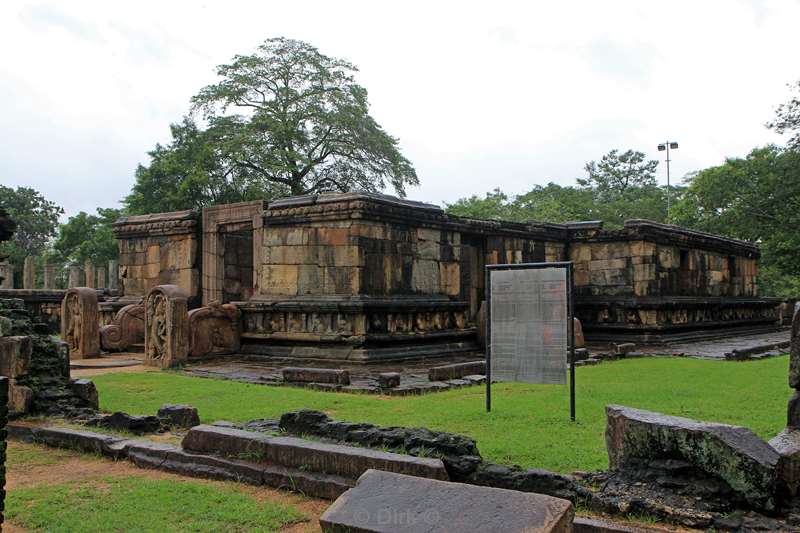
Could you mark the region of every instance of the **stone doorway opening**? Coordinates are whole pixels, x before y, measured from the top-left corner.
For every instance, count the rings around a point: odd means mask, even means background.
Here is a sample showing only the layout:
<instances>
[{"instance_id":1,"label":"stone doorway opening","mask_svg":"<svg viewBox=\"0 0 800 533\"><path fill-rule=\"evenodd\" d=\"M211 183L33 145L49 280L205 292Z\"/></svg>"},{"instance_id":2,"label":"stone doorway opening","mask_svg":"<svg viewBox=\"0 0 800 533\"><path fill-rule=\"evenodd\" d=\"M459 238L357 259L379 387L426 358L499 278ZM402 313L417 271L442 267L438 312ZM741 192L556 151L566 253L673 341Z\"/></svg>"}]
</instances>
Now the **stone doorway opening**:
<instances>
[{"instance_id":1,"label":"stone doorway opening","mask_svg":"<svg viewBox=\"0 0 800 533\"><path fill-rule=\"evenodd\" d=\"M222 287L222 303L228 303L234 301L247 301L253 294L253 274L254 270L253 255L253 233L252 229L221 233L223 252L224 277Z\"/></svg>"},{"instance_id":2,"label":"stone doorway opening","mask_svg":"<svg viewBox=\"0 0 800 533\"><path fill-rule=\"evenodd\" d=\"M226 303L251 299L257 283L256 275L260 246L260 232L264 205L264 201L254 201L203 208L203 235L202 254L203 258L202 281L203 305L208 305L212 302Z\"/></svg>"}]
</instances>

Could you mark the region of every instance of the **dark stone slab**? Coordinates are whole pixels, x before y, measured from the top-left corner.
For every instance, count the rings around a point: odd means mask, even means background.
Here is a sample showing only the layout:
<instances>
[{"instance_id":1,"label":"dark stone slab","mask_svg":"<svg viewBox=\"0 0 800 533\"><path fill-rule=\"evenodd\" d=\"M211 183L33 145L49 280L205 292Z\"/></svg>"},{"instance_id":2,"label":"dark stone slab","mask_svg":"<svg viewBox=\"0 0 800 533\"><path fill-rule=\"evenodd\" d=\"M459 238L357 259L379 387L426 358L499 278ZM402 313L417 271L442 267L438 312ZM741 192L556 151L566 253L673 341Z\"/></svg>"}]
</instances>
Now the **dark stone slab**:
<instances>
[{"instance_id":1,"label":"dark stone slab","mask_svg":"<svg viewBox=\"0 0 800 533\"><path fill-rule=\"evenodd\" d=\"M107 454L110 447L125 440L120 438L87 431L72 430L67 428L47 427L31 428L33 441L45 444L49 446L76 450L84 452L102 454Z\"/></svg>"},{"instance_id":2,"label":"dark stone slab","mask_svg":"<svg viewBox=\"0 0 800 533\"><path fill-rule=\"evenodd\" d=\"M154 433L161 429L161 420L156 416L151 415L141 416L132 415L122 412L116 412L110 415L102 415L94 418L88 421L87 425L96 426L119 431L125 431L136 434Z\"/></svg>"},{"instance_id":3,"label":"dark stone slab","mask_svg":"<svg viewBox=\"0 0 800 533\"><path fill-rule=\"evenodd\" d=\"M434 367L429 369L428 376L430 381L443 381L461 378L470 375L486 373L486 366L485 361L475 361L471 362L459 363Z\"/></svg>"},{"instance_id":4,"label":"dark stone slab","mask_svg":"<svg viewBox=\"0 0 800 533\"><path fill-rule=\"evenodd\" d=\"M587 500L591 495L590 491L581 485L574 477L536 468L524 469L514 466L510 466L487 463L481 463L465 481L473 484L526 492L532 492L575 501Z\"/></svg>"},{"instance_id":5,"label":"dark stone slab","mask_svg":"<svg viewBox=\"0 0 800 533\"><path fill-rule=\"evenodd\" d=\"M386 372L378 374L378 383L381 388L393 388L399 386L401 381L401 377L400 373L394 372Z\"/></svg>"},{"instance_id":6,"label":"dark stone slab","mask_svg":"<svg viewBox=\"0 0 800 533\"><path fill-rule=\"evenodd\" d=\"M320 526L324 532L424 532L438 531L466 533L473 532L570 532L573 516L572 504L567 501L543 495L419 478L374 470L369 470L359 478L357 485L337 499L320 518Z\"/></svg>"},{"instance_id":7,"label":"dark stone slab","mask_svg":"<svg viewBox=\"0 0 800 533\"><path fill-rule=\"evenodd\" d=\"M270 437L262 434L235 429L201 425L191 429L183 439L183 448L188 451L206 453L215 453L230 457L245 458L252 461L265 462L293 468L298 468L355 479L370 468L437 479L449 479L441 459L424 458L363 448L310 441L294 437Z\"/></svg>"},{"instance_id":8,"label":"dark stone slab","mask_svg":"<svg viewBox=\"0 0 800 533\"><path fill-rule=\"evenodd\" d=\"M171 426L187 428L193 427L199 425L200 421L197 408L190 405L182 404L165 404L160 407L158 411L158 417L168 420Z\"/></svg>"},{"instance_id":9,"label":"dark stone slab","mask_svg":"<svg viewBox=\"0 0 800 533\"><path fill-rule=\"evenodd\" d=\"M789 400L787 406L787 428L800 428L800 392L796 391Z\"/></svg>"},{"instance_id":10,"label":"dark stone slab","mask_svg":"<svg viewBox=\"0 0 800 533\"><path fill-rule=\"evenodd\" d=\"M70 381L70 387L76 396L85 402L91 408L96 410L99 409L99 399L98 392L93 382L88 379L74 379Z\"/></svg>"},{"instance_id":11,"label":"dark stone slab","mask_svg":"<svg viewBox=\"0 0 800 533\"><path fill-rule=\"evenodd\" d=\"M667 532L672 530L657 528L646 528L600 519L584 517L576 517L573 522L573 533L646 533Z\"/></svg>"},{"instance_id":12,"label":"dark stone slab","mask_svg":"<svg viewBox=\"0 0 800 533\"><path fill-rule=\"evenodd\" d=\"M778 453L748 428L703 422L610 404L606 409L607 418L606 443L611 470L624 470L630 466L639 468L641 460L682 458L709 475L724 480L737 494L754 507L767 510L775 510L776 498Z\"/></svg>"},{"instance_id":13,"label":"dark stone slab","mask_svg":"<svg viewBox=\"0 0 800 533\"><path fill-rule=\"evenodd\" d=\"M284 381L291 382L316 383L322 383L344 385L350 385L350 378L348 370L315 368L297 367L287 367L282 369L282 373Z\"/></svg>"},{"instance_id":14,"label":"dark stone slab","mask_svg":"<svg viewBox=\"0 0 800 533\"><path fill-rule=\"evenodd\" d=\"M789 386L794 389L800 390L800 313L795 312L793 318L792 323L790 345L790 353Z\"/></svg>"}]
</instances>

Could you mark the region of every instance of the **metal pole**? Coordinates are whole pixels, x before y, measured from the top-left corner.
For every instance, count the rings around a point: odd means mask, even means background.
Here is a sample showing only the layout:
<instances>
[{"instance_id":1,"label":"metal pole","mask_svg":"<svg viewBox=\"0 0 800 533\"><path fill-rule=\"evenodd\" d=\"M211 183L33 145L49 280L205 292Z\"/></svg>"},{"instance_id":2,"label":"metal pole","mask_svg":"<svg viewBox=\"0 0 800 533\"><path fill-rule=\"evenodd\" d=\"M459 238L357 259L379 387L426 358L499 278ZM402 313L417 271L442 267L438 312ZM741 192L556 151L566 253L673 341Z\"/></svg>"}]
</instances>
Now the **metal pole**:
<instances>
[{"instance_id":1,"label":"metal pole","mask_svg":"<svg viewBox=\"0 0 800 533\"><path fill-rule=\"evenodd\" d=\"M485 266L484 294L485 300L485 348L486 370L486 409L487 413L491 411L491 385L492 381L491 368L491 310L490 300L491 296L490 273L490 269Z\"/></svg>"},{"instance_id":2,"label":"metal pole","mask_svg":"<svg viewBox=\"0 0 800 533\"><path fill-rule=\"evenodd\" d=\"M670 176L670 159L669 155L670 145L668 140L665 144L666 148L667 177L667 214L666 219L669 223L669 214L671 202Z\"/></svg>"}]
</instances>

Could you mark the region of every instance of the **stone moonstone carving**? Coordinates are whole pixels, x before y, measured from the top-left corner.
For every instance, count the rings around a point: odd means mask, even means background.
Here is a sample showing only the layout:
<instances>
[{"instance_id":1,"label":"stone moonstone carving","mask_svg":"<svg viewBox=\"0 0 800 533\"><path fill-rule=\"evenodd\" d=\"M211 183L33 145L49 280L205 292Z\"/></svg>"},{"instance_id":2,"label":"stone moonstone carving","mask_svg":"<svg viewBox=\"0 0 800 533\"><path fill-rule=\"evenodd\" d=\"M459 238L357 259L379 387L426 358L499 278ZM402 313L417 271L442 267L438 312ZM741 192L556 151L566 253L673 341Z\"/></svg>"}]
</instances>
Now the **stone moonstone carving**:
<instances>
[{"instance_id":1,"label":"stone moonstone carving","mask_svg":"<svg viewBox=\"0 0 800 533\"><path fill-rule=\"evenodd\" d=\"M144 364L152 366L158 366L162 368L170 368L181 364L186 361L188 354L188 316L187 305L188 293L176 285L160 285L151 289L145 297L145 332L144 336L145 350Z\"/></svg>"},{"instance_id":2,"label":"stone moonstone carving","mask_svg":"<svg viewBox=\"0 0 800 533\"><path fill-rule=\"evenodd\" d=\"M99 316L97 294L94 289L83 287L75 287L67 290L61 304L61 338L69 347L70 359L80 359L100 356Z\"/></svg>"},{"instance_id":3,"label":"stone moonstone carving","mask_svg":"<svg viewBox=\"0 0 800 533\"><path fill-rule=\"evenodd\" d=\"M144 339L144 334L145 328L144 321L145 309L143 304L132 304L122 307L116 314L111 324L100 327L100 337L102 349L108 351L123 351L135 344L143 343Z\"/></svg>"},{"instance_id":4,"label":"stone moonstone carving","mask_svg":"<svg viewBox=\"0 0 800 533\"><path fill-rule=\"evenodd\" d=\"M201 357L211 355L231 354L237 352L240 346L240 332L239 321L240 313L237 307L231 304L221 305L217 302L213 302L208 306L192 310L188 314L189 338L189 357Z\"/></svg>"}]
</instances>

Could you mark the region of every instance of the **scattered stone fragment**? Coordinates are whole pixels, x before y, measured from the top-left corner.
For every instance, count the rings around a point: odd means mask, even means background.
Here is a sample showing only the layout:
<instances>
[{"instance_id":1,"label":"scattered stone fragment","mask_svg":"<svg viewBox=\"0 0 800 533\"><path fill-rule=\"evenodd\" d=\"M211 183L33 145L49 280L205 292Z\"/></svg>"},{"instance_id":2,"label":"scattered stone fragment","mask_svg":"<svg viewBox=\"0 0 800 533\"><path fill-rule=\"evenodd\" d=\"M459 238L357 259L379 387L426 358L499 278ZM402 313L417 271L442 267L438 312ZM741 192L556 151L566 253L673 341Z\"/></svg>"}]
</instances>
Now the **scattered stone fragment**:
<instances>
[{"instance_id":1,"label":"scattered stone fragment","mask_svg":"<svg viewBox=\"0 0 800 533\"><path fill-rule=\"evenodd\" d=\"M452 379L457 379L469 375L486 373L486 365L484 360L476 361L439 366L430 368L428 374L429 381L444 381Z\"/></svg>"},{"instance_id":2,"label":"scattered stone fragment","mask_svg":"<svg viewBox=\"0 0 800 533\"><path fill-rule=\"evenodd\" d=\"M130 415L123 412L116 412L110 415L100 415L88 421L86 425L96 426L119 431L125 431L136 434L154 433L161 430L161 420L156 416L151 415L141 416Z\"/></svg>"},{"instance_id":3,"label":"scattered stone fragment","mask_svg":"<svg viewBox=\"0 0 800 533\"><path fill-rule=\"evenodd\" d=\"M394 372L386 372L378 374L378 383L381 388L392 388L396 387L400 385L401 379L400 373Z\"/></svg>"},{"instance_id":4,"label":"scattered stone fragment","mask_svg":"<svg viewBox=\"0 0 800 533\"><path fill-rule=\"evenodd\" d=\"M631 352L635 350L636 346L634 343L622 343L618 344L614 344L614 351L616 355L620 356L624 356Z\"/></svg>"},{"instance_id":5,"label":"scattered stone fragment","mask_svg":"<svg viewBox=\"0 0 800 533\"><path fill-rule=\"evenodd\" d=\"M572 504L565 500L537 494L433 480L373 470L369 470L360 477L356 486L339 497L320 518L320 526L324 532L403 532L457 531L461 533L495 531L512 532L568 532L572 530L573 511Z\"/></svg>"},{"instance_id":6,"label":"scattered stone fragment","mask_svg":"<svg viewBox=\"0 0 800 533\"><path fill-rule=\"evenodd\" d=\"M610 404L606 409L607 418L606 441L610 470L615 471L641 467L641 460L681 458L713 477L721 478L742 498L755 508L769 510L775 509L775 497L777 478L778 453L748 428L699 421Z\"/></svg>"},{"instance_id":7,"label":"scattered stone fragment","mask_svg":"<svg viewBox=\"0 0 800 533\"><path fill-rule=\"evenodd\" d=\"M784 488L790 496L796 496L800 487L800 429L794 428L787 428L769 441L769 445L773 447L780 456L778 464L778 474Z\"/></svg>"},{"instance_id":8,"label":"scattered stone fragment","mask_svg":"<svg viewBox=\"0 0 800 533\"><path fill-rule=\"evenodd\" d=\"M282 369L282 373L284 381L289 382L297 382L326 384L349 385L350 381L348 370L334 369L294 367L287 367Z\"/></svg>"},{"instance_id":9,"label":"scattered stone fragment","mask_svg":"<svg viewBox=\"0 0 800 533\"><path fill-rule=\"evenodd\" d=\"M165 404L160 407L158 411L158 417L166 419L171 426L186 428L190 428L199 425L200 421L197 408L190 405L182 404Z\"/></svg>"},{"instance_id":10,"label":"scattered stone fragment","mask_svg":"<svg viewBox=\"0 0 800 533\"><path fill-rule=\"evenodd\" d=\"M88 379L74 379L70 381L70 387L77 397L81 399L92 409L99 410L99 395L94 383Z\"/></svg>"}]
</instances>

